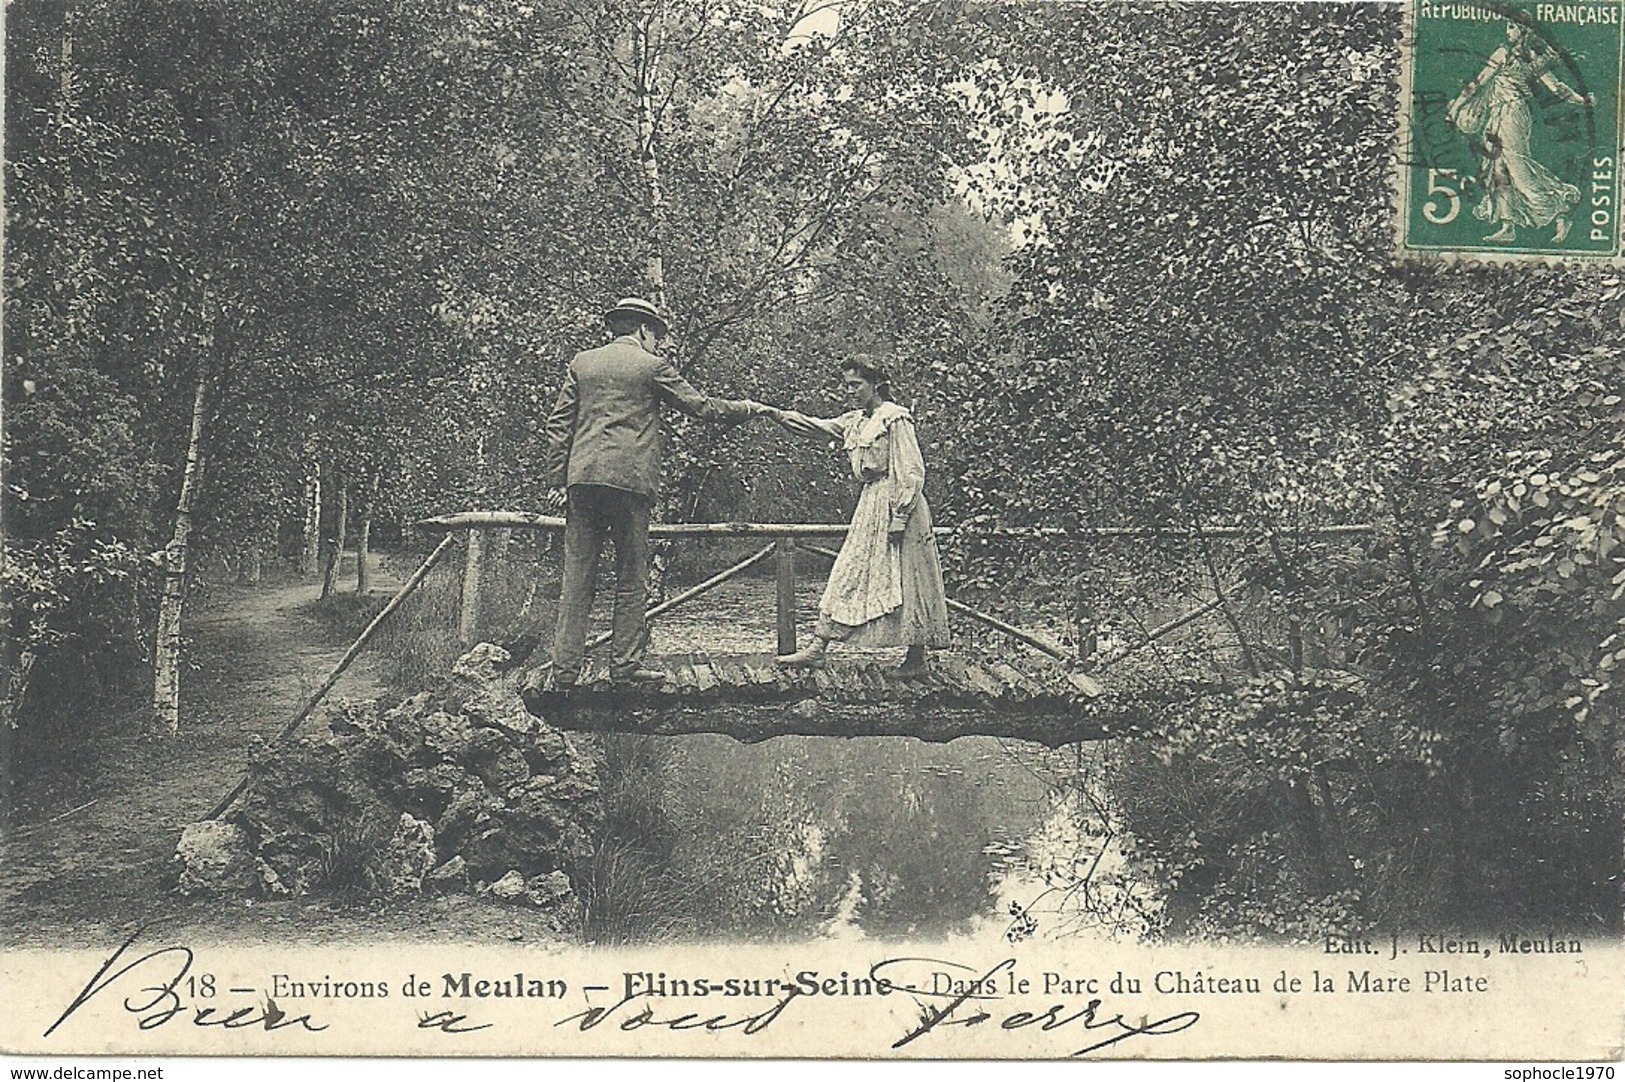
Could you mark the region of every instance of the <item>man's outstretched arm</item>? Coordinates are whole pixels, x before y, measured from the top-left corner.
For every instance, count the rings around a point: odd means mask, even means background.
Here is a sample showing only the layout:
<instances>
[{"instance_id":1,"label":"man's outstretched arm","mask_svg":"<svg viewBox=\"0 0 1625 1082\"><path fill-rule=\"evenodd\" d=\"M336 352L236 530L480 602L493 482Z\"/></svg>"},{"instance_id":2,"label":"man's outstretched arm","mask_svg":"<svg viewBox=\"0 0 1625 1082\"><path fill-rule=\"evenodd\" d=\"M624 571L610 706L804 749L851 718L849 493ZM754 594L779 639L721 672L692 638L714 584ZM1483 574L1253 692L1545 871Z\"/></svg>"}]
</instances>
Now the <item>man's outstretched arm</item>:
<instances>
[{"instance_id":1,"label":"man's outstretched arm","mask_svg":"<svg viewBox=\"0 0 1625 1082\"><path fill-rule=\"evenodd\" d=\"M654 377L658 393L662 401L692 416L710 421L742 420L751 416L756 412L755 406L747 400L734 400L710 397L699 391L682 376L670 362L662 359Z\"/></svg>"}]
</instances>

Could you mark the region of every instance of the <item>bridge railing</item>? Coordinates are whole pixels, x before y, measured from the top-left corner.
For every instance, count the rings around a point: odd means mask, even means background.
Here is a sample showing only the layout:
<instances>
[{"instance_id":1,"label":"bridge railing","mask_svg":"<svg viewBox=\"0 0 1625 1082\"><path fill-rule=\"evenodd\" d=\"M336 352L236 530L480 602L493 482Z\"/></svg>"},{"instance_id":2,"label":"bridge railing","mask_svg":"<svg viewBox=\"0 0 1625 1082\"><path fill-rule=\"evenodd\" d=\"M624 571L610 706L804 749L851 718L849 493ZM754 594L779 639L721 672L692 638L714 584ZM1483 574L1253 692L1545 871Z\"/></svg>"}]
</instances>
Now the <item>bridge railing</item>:
<instances>
[{"instance_id":1,"label":"bridge railing","mask_svg":"<svg viewBox=\"0 0 1625 1082\"><path fill-rule=\"evenodd\" d=\"M652 607L646 615L656 617L698 597L772 558L776 573L776 626L779 652L795 652L797 635L795 622L796 554L798 538L844 538L848 527L840 524L678 523L651 525L650 536L656 539L762 538L768 543L744 559ZM461 531L466 535L463 587L458 623L460 640L468 643L473 638L479 617L485 530L526 529L561 533L566 523L561 516L505 511L469 511L420 520L417 526L432 531ZM608 632L588 640L589 651L609 642Z\"/></svg>"},{"instance_id":2,"label":"bridge railing","mask_svg":"<svg viewBox=\"0 0 1625 1082\"><path fill-rule=\"evenodd\" d=\"M464 536L465 560L458 621L460 641L472 643L478 623L486 531L522 529L562 532L566 521L560 516L510 511L466 511L419 520L418 527L444 535L416 570L359 635L325 679L272 742L286 740L308 718L371 639L453 548L459 533ZM790 653L797 649L795 611L796 553L800 551L833 559L835 551L811 542L845 537L847 524L681 523L652 525L651 537L667 539L763 538L769 542L743 560L649 609L649 616L658 616L707 592L772 557L776 571L776 617L779 652ZM1253 528L1219 526L1183 529L1170 527L990 528L975 525L935 528L939 536L975 537L984 540L1036 540L1051 544L1069 540L1124 538L1256 538L1261 532ZM949 609L996 629L1053 658L1074 666L1089 660L1094 648L1089 637L1080 635L1075 653L950 597ZM1148 631L1130 649L1139 649L1225 605L1228 599L1215 574L1213 599ZM1272 544L1283 536L1356 537L1371 534L1372 525L1350 524L1279 530L1266 535ZM246 789L246 775L207 816L218 819ZM1099 685L1082 672L1072 672L1074 686L1099 695ZM594 638L589 645L597 648L610 640L608 632Z\"/></svg>"},{"instance_id":3,"label":"bridge railing","mask_svg":"<svg viewBox=\"0 0 1625 1082\"><path fill-rule=\"evenodd\" d=\"M651 538L687 540L758 537L767 543L744 559L648 609L648 617L656 617L694 599L770 559L774 562L776 590L775 617L778 653L791 653L797 649L796 598L798 551L834 560L836 550L812 542L843 539L850 528L845 523L661 523L650 526ZM424 530L465 535L465 560L458 623L459 640L472 643L479 622L485 531L517 529L563 532L566 519L556 515L508 511L466 511L422 519L416 524ZM1184 530L1166 527L996 527L936 527L938 537L973 536L990 540L1027 540L1053 544L1065 540L1123 538L1240 538L1257 536L1257 529L1215 526ZM1073 651L950 597L946 602L951 611L992 628L1070 666L1088 662L1094 648L1091 636L1081 635ZM1282 532L1331 536L1359 536L1372 532L1368 524L1322 526ZM1206 614L1223 601L1221 597L1149 633L1152 640ZM588 649L596 649L611 639L606 631L588 641Z\"/></svg>"}]
</instances>

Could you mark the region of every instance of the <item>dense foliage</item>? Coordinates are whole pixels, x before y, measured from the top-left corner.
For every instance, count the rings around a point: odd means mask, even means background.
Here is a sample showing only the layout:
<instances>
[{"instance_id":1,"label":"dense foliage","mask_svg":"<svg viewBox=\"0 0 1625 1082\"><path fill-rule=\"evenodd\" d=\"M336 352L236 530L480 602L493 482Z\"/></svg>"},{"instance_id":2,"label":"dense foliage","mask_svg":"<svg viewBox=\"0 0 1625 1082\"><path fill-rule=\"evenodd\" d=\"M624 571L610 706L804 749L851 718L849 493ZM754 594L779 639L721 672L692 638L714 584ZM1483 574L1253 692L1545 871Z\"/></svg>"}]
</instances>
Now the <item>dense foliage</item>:
<instances>
[{"instance_id":1,"label":"dense foliage","mask_svg":"<svg viewBox=\"0 0 1625 1082\"><path fill-rule=\"evenodd\" d=\"M662 292L682 331L673 352L703 386L826 406L832 359L853 345L845 335L886 299L949 293L932 223L950 220L948 170L972 154L951 64L912 31L919 4L878 2L814 32L801 6L445 4L422 10L385 1L258 6L106 0L74 5L35 0L8 12L6 344L8 576L8 712L35 718L85 661L59 644L83 638L136 654L162 654L175 637L150 630L162 575L257 564L262 551L288 558L374 518L397 537L414 517L472 505L543 509L538 430L568 355L600 340L598 312L616 295ZM666 514L774 514L749 505L760 474L779 508L818 477L833 515L841 497L822 461L794 468L782 439L741 450L738 433L678 429ZM116 551L118 579L135 594L112 618L87 595ZM107 547L91 564L66 560L69 527ZM905 313L876 322L872 344L888 348Z\"/></svg>"},{"instance_id":2,"label":"dense foliage","mask_svg":"<svg viewBox=\"0 0 1625 1082\"><path fill-rule=\"evenodd\" d=\"M1113 579L1204 573L1223 591L1239 693L1172 721L1169 742L1122 748L1116 790L1143 853L1177 882L1168 929L1313 936L1319 930L1415 919L1618 922L1622 803L1621 656L1625 557L1625 291L1617 274L1391 265L1388 214L1397 21L1380 8L1090 7L1061 20L1013 9L1006 77L1042 92L1001 96L1036 151L1014 178L987 177L986 196L1030 222L999 350L988 362L942 370L958 412L948 453L967 480L953 495L955 516L1051 524L1098 521L1242 527L1244 540L1227 554L1193 541L1183 561L1158 548L1081 559L1073 580L1080 607L1110 607L1121 624L1136 597L1114 605ZM1343 520L1373 525L1360 541L1304 543L1291 529Z\"/></svg>"}]
</instances>

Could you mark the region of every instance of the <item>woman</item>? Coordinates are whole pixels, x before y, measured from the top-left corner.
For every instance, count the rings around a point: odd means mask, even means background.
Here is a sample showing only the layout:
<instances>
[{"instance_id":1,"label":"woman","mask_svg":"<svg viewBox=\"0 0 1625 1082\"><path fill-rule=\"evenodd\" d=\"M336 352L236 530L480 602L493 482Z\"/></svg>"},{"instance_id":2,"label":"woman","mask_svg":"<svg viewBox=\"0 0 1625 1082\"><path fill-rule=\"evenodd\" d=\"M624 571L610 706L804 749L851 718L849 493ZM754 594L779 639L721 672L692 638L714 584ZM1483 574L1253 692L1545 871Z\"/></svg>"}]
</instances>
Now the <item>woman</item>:
<instances>
[{"instance_id":1,"label":"woman","mask_svg":"<svg viewBox=\"0 0 1625 1082\"><path fill-rule=\"evenodd\" d=\"M1531 156L1533 87L1537 82L1568 103L1589 107L1594 101L1563 83L1549 70L1558 60L1556 52L1539 45L1525 25L1509 21L1506 31L1507 42L1492 54L1482 71L1468 83L1447 109L1447 118L1467 135L1482 140L1484 161L1482 183L1485 196L1474 209L1475 218L1500 225L1486 240L1505 244L1515 240L1517 227L1540 228L1555 222L1554 243L1563 243L1573 226L1569 214L1581 199L1578 187L1563 181Z\"/></svg>"},{"instance_id":2,"label":"woman","mask_svg":"<svg viewBox=\"0 0 1625 1082\"><path fill-rule=\"evenodd\" d=\"M855 477L864 484L851 523L821 599L815 641L803 650L776 659L783 666L819 665L831 640L864 647L906 645L905 672L924 668L926 648L946 646L949 638L943 578L929 511L923 491L924 467L909 411L891 400L889 376L869 358L859 357L841 364L843 382L855 408L833 419L816 419L794 411L767 408L765 412L789 431L815 438L840 438Z\"/></svg>"}]
</instances>

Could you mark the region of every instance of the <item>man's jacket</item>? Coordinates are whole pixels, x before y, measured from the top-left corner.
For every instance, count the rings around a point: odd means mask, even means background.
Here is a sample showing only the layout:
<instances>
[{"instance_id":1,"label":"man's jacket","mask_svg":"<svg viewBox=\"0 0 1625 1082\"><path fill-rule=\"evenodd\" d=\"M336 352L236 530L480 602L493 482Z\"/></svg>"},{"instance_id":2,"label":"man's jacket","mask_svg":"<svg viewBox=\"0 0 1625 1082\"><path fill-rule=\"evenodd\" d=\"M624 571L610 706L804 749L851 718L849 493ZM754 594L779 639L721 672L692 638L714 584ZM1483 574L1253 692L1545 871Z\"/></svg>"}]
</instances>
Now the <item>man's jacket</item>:
<instances>
[{"instance_id":1,"label":"man's jacket","mask_svg":"<svg viewBox=\"0 0 1625 1082\"><path fill-rule=\"evenodd\" d=\"M654 497L659 487L662 449L661 404L671 405L695 417L713 421L750 416L746 402L707 397L686 381L669 361L643 350L633 337L623 335L605 346L579 353L572 359L557 399L545 425L548 444L547 467L551 484L572 486L580 484L602 485Z\"/></svg>"}]
</instances>

